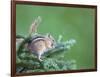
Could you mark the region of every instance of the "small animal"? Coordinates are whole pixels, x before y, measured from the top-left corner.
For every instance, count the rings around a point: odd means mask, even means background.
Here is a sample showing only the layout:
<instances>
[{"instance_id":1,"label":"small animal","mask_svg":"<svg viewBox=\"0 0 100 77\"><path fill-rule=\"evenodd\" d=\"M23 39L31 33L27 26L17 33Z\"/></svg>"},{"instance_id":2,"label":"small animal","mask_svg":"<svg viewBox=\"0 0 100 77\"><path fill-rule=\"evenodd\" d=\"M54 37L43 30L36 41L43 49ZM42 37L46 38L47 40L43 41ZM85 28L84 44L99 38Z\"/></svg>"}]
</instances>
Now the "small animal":
<instances>
[{"instance_id":1,"label":"small animal","mask_svg":"<svg viewBox=\"0 0 100 77\"><path fill-rule=\"evenodd\" d=\"M55 47L54 43L55 45L55 41L53 37L49 34L45 35L41 35L37 34L37 28L40 22L41 22L41 18L39 15L32 23L29 30L29 37L30 35L32 39L31 39L27 42L25 43L24 48L27 49L32 53L37 56L38 60L41 61L42 61L41 56L50 49L51 49ZM18 46L18 45L23 42L25 38L21 38L17 37L16 41L16 45ZM34 36L32 36L32 33L34 33ZM17 50L18 47L16 48L16 52Z\"/></svg>"},{"instance_id":2,"label":"small animal","mask_svg":"<svg viewBox=\"0 0 100 77\"><path fill-rule=\"evenodd\" d=\"M54 43L55 41L53 37L49 34L45 35L44 36L42 35L34 37L33 35L33 37L27 44L27 49L29 49L29 51L36 55L38 59L38 60L42 61L41 56L43 55L41 54L45 54L43 53L49 50L49 49L54 48ZM32 35L33 32L34 34L37 32L37 28L41 21L42 20L40 16L38 16L32 23L29 30L29 35Z\"/></svg>"},{"instance_id":3,"label":"small animal","mask_svg":"<svg viewBox=\"0 0 100 77\"><path fill-rule=\"evenodd\" d=\"M41 56L50 49L54 48L55 46L55 41L53 37L49 34L45 35L47 36L38 36L34 38L28 43L27 47L31 53L32 53L37 56L38 60L42 61Z\"/></svg>"}]
</instances>

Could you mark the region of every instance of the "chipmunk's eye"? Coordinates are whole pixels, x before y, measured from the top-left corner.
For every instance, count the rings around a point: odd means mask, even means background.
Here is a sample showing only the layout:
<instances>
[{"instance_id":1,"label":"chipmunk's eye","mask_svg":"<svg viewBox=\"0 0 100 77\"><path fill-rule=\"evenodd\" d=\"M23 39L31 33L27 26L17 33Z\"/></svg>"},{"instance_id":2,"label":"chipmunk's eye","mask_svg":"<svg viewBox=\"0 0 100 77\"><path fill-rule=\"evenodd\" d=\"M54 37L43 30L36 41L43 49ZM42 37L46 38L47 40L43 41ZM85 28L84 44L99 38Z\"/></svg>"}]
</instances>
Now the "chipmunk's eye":
<instances>
[{"instance_id":1,"label":"chipmunk's eye","mask_svg":"<svg viewBox=\"0 0 100 77\"><path fill-rule=\"evenodd\" d=\"M52 41L54 42L56 40L53 39Z\"/></svg>"}]
</instances>

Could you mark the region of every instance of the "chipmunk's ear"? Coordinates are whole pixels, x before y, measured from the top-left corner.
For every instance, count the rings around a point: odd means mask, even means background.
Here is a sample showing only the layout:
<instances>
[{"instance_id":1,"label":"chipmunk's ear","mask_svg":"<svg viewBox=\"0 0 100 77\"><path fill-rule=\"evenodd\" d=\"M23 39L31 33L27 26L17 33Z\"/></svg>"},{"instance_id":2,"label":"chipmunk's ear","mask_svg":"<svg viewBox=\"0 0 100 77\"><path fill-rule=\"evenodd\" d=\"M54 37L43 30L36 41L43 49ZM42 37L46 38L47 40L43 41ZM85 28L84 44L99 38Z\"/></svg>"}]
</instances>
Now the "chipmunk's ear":
<instances>
[{"instance_id":1,"label":"chipmunk's ear","mask_svg":"<svg viewBox=\"0 0 100 77\"><path fill-rule=\"evenodd\" d=\"M50 39L51 36L49 32L48 34L47 32L46 37L49 37Z\"/></svg>"}]
</instances>

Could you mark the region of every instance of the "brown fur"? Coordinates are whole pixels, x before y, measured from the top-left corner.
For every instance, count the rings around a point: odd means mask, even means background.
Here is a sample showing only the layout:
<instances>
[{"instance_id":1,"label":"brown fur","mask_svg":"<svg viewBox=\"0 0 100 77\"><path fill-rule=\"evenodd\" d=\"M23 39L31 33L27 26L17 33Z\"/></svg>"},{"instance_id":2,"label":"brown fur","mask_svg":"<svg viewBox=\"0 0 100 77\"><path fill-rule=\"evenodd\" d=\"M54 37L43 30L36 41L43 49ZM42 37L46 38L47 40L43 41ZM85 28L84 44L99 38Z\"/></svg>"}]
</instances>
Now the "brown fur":
<instances>
[{"instance_id":1,"label":"brown fur","mask_svg":"<svg viewBox=\"0 0 100 77\"><path fill-rule=\"evenodd\" d=\"M40 59L42 54L48 50L49 49L53 48L54 46L53 47L54 42L52 37L50 36L51 37L47 36L46 36L43 38L37 38L33 40L32 41L28 46L28 49L33 53L37 55L38 59Z\"/></svg>"},{"instance_id":2,"label":"brown fur","mask_svg":"<svg viewBox=\"0 0 100 77\"><path fill-rule=\"evenodd\" d=\"M37 56L40 61L42 59L40 59L42 54L44 54L44 52L45 52L49 49L53 48L54 46L53 47L54 41L53 37L49 34L45 36L40 38L38 37L34 39L32 39L30 43L27 44L27 48L30 49L28 50L35 54L37 55L35 56ZM30 27L29 31L29 35L32 35L32 33L37 33L37 28L41 21L42 20L40 16L38 16L33 22Z\"/></svg>"}]
</instances>

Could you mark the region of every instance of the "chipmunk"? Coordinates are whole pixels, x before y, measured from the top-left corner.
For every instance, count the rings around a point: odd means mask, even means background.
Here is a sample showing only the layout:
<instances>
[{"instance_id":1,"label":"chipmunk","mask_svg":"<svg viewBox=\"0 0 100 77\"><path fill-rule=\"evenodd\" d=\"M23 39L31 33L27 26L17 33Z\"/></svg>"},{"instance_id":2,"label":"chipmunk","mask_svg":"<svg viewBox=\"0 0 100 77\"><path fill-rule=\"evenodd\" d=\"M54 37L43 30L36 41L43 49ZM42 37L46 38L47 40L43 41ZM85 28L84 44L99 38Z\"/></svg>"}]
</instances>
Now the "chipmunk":
<instances>
[{"instance_id":1,"label":"chipmunk","mask_svg":"<svg viewBox=\"0 0 100 77\"><path fill-rule=\"evenodd\" d=\"M37 56L38 60L42 61L41 56L50 49L51 49L55 47L54 44L55 41L53 37L49 34L45 35L47 36L41 36L43 37L39 36L31 40L32 41L28 43L27 47L31 53L32 53Z\"/></svg>"},{"instance_id":2,"label":"chipmunk","mask_svg":"<svg viewBox=\"0 0 100 77\"><path fill-rule=\"evenodd\" d=\"M54 48L55 41L53 37L49 34L45 35L44 36L42 35L37 36L32 38L27 44L27 49L32 53L37 56L38 60L41 61L42 61L41 56L50 49L53 48ZM35 34L37 31L37 27L41 20L41 19L40 15L35 21L34 20L29 30L31 31L29 31L30 35L34 32Z\"/></svg>"}]
</instances>

